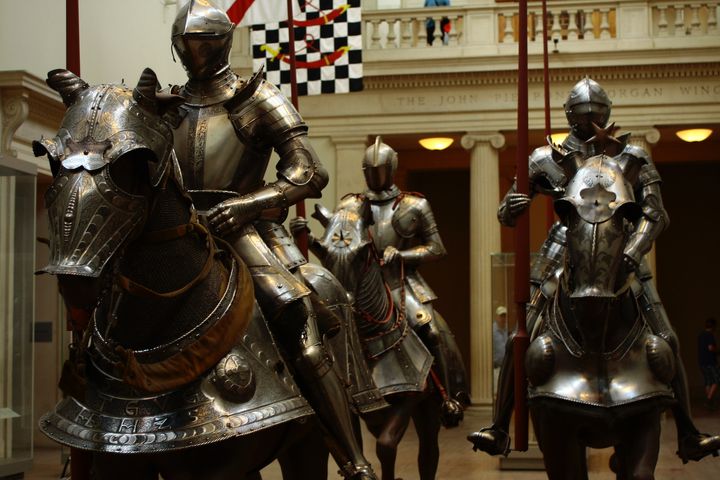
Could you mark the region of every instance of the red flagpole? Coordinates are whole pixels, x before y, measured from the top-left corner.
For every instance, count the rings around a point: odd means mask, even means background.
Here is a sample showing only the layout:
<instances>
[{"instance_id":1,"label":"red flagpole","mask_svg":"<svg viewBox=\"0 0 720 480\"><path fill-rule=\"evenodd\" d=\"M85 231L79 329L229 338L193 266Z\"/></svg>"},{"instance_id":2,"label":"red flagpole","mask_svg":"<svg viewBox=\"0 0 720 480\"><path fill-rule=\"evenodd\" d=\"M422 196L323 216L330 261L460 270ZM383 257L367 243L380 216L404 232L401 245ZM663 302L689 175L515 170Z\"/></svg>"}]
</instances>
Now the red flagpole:
<instances>
[{"instance_id":1,"label":"red flagpole","mask_svg":"<svg viewBox=\"0 0 720 480\"><path fill-rule=\"evenodd\" d=\"M515 243L515 300L517 304L517 330L514 339L514 355L515 377L514 386L515 396L515 450L526 451L528 447L528 434L527 383L524 364L525 354L529 344L529 339L526 322L526 305L529 300L529 216L527 209L517 220ZM518 92L518 107L517 132L518 140L516 160L517 164L517 192L529 194L528 163L528 63L527 40L527 0L519 0L519 19Z\"/></svg>"},{"instance_id":2,"label":"red flagpole","mask_svg":"<svg viewBox=\"0 0 720 480\"><path fill-rule=\"evenodd\" d=\"M547 0L542 0L543 44L543 68L544 90L545 135L546 138L551 135L550 96L549 64L548 51L547 13ZM555 220L553 205L553 200L551 196L546 196L546 226L549 231Z\"/></svg>"},{"instance_id":3,"label":"red flagpole","mask_svg":"<svg viewBox=\"0 0 720 480\"><path fill-rule=\"evenodd\" d=\"M80 67L79 29L79 11L78 0L66 0L66 68L78 76L81 76Z\"/></svg>"},{"instance_id":4,"label":"red flagpole","mask_svg":"<svg viewBox=\"0 0 720 480\"><path fill-rule=\"evenodd\" d=\"M297 87L297 72L295 52L295 35L293 23L293 6L294 0L287 0L288 19L287 22L288 28L289 51L288 53L289 57L291 88L291 101L297 111L300 112ZM302 231L296 237L296 242L303 255L308 259L308 236L307 231ZM306 217L306 212L304 200L301 200L295 204L296 211L296 215L302 217Z\"/></svg>"},{"instance_id":5,"label":"red flagpole","mask_svg":"<svg viewBox=\"0 0 720 480\"><path fill-rule=\"evenodd\" d=\"M80 64L79 19L79 4L78 0L66 0L66 69L79 76L81 75ZM70 462L71 478L74 480L89 480L92 457L90 452L81 450L76 448L70 448ZM77 326L83 324L82 320L78 318L73 318L80 312L67 308L67 315L71 318L69 323L73 328L73 341L77 341L82 338L83 328Z\"/></svg>"}]
</instances>

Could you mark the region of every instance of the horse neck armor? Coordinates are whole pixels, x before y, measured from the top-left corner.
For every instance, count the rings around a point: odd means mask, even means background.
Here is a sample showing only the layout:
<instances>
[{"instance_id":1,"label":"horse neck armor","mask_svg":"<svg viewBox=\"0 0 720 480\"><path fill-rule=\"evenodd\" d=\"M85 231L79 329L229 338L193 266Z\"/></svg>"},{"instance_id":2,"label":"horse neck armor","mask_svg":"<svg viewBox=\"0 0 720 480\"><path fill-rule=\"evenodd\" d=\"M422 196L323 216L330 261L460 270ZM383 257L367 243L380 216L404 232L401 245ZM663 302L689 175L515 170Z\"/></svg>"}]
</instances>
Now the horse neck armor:
<instances>
[{"instance_id":1,"label":"horse neck armor","mask_svg":"<svg viewBox=\"0 0 720 480\"><path fill-rule=\"evenodd\" d=\"M375 247L368 232L367 199L364 195L349 195L342 200L329 220L321 242L326 253L323 257L323 263L343 284L354 296L355 319L365 355L374 383L383 395L405 392L419 392L424 390L432 362L432 356L422 342L407 324L406 315L394 307L385 284L376 253L372 251Z\"/></svg>"}]
</instances>

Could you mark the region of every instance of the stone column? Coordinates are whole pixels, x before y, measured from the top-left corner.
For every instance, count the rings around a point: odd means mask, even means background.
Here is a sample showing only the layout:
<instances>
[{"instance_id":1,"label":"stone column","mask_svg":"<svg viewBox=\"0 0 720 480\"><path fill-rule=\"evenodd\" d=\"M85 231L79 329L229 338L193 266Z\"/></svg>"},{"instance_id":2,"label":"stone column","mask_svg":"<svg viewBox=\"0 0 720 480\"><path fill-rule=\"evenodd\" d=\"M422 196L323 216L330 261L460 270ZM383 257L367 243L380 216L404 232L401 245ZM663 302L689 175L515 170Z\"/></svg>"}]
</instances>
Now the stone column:
<instances>
[{"instance_id":1,"label":"stone column","mask_svg":"<svg viewBox=\"0 0 720 480\"><path fill-rule=\"evenodd\" d=\"M638 127L640 128L631 129L630 134L631 132L629 143L643 148L648 154L651 154L651 149L660 141L660 133L656 128L650 127ZM654 243L652 248L646 255L647 260L655 281L657 277L656 262L656 251Z\"/></svg>"},{"instance_id":2,"label":"stone column","mask_svg":"<svg viewBox=\"0 0 720 480\"><path fill-rule=\"evenodd\" d=\"M471 152L470 179L470 313L471 356L470 360L471 392L473 404L492 405L493 400L492 385L493 380L492 353L492 320L491 254L501 250L500 227L496 215L499 198L499 157L498 152L505 144L505 137L497 132L469 132L461 138L461 145Z\"/></svg>"},{"instance_id":3,"label":"stone column","mask_svg":"<svg viewBox=\"0 0 720 480\"><path fill-rule=\"evenodd\" d=\"M367 145L367 136L363 135L350 135L348 136L333 136L332 141L335 146L336 157L335 160L335 200L334 205L336 205L342 197L349 193L359 193L365 190L365 182L362 170L362 161Z\"/></svg>"}]
</instances>

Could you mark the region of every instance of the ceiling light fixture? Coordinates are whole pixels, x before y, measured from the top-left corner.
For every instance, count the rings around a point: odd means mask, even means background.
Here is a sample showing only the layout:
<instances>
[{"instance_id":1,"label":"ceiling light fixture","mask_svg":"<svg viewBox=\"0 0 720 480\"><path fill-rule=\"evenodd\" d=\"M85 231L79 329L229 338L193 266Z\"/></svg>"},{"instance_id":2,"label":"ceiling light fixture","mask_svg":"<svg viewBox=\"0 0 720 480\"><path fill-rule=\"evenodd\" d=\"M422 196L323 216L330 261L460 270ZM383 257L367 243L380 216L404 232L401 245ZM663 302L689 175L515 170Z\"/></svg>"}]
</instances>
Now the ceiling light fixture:
<instances>
[{"instance_id":1,"label":"ceiling light fixture","mask_svg":"<svg viewBox=\"0 0 720 480\"><path fill-rule=\"evenodd\" d=\"M568 133L554 133L550 135L550 136L552 143L556 145L561 145L566 138L568 137Z\"/></svg>"},{"instance_id":2,"label":"ceiling light fixture","mask_svg":"<svg viewBox=\"0 0 720 480\"><path fill-rule=\"evenodd\" d=\"M454 138L444 137L430 137L428 138L424 138L419 140L420 145L426 149L431 150L443 150L447 148L454 142Z\"/></svg>"},{"instance_id":3,"label":"ceiling light fixture","mask_svg":"<svg viewBox=\"0 0 720 480\"><path fill-rule=\"evenodd\" d=\"M680 139L686 142L700 142L706 140L712 133L712 129L688 129L686 130L677 131L676 134Z\"/></svg>"}]
</instances>

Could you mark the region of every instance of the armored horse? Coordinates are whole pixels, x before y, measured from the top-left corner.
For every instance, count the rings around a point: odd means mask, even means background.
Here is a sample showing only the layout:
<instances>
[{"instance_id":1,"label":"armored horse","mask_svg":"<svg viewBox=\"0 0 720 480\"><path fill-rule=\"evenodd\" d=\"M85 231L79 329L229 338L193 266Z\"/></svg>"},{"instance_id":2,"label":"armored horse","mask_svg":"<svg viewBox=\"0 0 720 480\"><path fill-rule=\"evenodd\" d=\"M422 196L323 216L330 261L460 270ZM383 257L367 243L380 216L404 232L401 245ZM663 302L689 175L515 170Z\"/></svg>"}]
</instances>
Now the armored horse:
<instances>
[{"instance_id":1,"label":"armored horse","mask_svg":"<svg viewBox=\"0 0 720 480\"><path fill-rule=\"evenodd\" d=\"M381 463L382 480L394 480L397 448L412 419L419 438L418 468L420 480L435 480L439 458L438 435L441 425L441 405L443 400L440 382L433 382L431 369L433 357L406 321L404 305L394 305L392 294L383 277L380 254L376 250L368 228L372 221L371 205L363 195L347 195L333 213L316 204L314 216L326 228L323 236L319 239L309 234L310 249L344 286L352 300L355 319L366 360L375 383L391 407L361 415L371 433L377 439L376 453ZM294 234L307 227L304 219L295 219L290 223Z\"/></svg>"},{"instance_id":2,"label":"armored horse","mask_svg":"<svg viewBox=\"0 0 720 480\"><path fill-rule=\"evenodd\" d=\"M173 149L172 129L160 117L183 101L177 96L160 93L156 75L147 68L134 89L112 85L91 86L65 69L50 72L47 83L60 94L68 109L56 137L32 143L35 155L47 155L54 179L44 198L50 221L50 262L42 271L57 275L63 297L70 307L93 311L91 323L60 380L65 398L39 421L44 434L64 445L93 452L93 476L104 479L260 478L257 473L295 439L308 433L312 410L300 392L267 327L253 293L253 285L247 268L228 244L210 234L185 191ZM328 466L308 463L296 465L300 478L320 478Z\"/></svg>"},{"instance_id":3,"label":"armored horse","mask_svg":"<svg viewBox=\"0 0 720 480\"><path fill-rule=\"evenodd\" d=\"M619 140L608 137L603 149L605 153L584 160L572 152L560 162L571 178L563 197L555 201L555 209L567 230L567 249L562 270L542 287L551 298L543 312L543 320L535 332L525 359L529 383L528 395L532 417L539 445L543 453L547 474L549 479L587 479L585 448L615 448L611 465L618 479L653 479L659 451L660 413L675 401L670 384L675 370L673 349L665 340L651 333L636 299L641 292L633 292L634 267L623 260L623 250L642 212L635 200L632 187L645 160L619 154L624 146Z\"/></svg>"}]
</instances>

